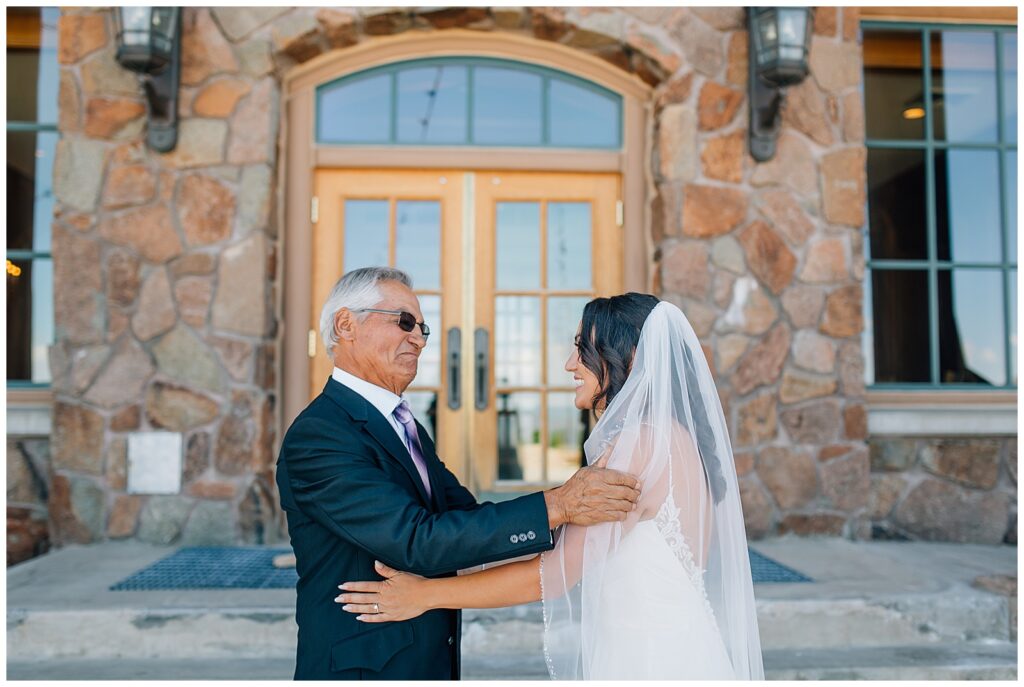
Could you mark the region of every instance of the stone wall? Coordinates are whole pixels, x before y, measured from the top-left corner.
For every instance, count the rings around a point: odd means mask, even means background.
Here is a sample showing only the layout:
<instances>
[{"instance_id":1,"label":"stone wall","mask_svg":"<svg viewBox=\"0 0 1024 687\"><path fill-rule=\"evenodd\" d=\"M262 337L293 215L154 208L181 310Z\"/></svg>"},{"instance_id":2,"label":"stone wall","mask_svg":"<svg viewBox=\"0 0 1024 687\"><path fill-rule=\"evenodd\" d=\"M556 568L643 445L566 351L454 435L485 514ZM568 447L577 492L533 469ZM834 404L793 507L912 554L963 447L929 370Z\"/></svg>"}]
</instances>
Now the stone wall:
<instances>
[{"instance_id":1,"label":"stone wall","mask_svg":"<svg viewBox=\"0 0 1024 687\"><path fill-rule=\"evenodd\" d=\"M872 437L870 441L871 473L869 513L875 538L963 542L987 544L1017 544L1017 437L900 438L888 437Z\"/></svg>"},{"instance_id":2,"label":"stone wall","mask_svg":"<svg viewBox=\"0 0 1024 687\"><path fill-rule=\"evenodd\" d=\"M8 435L6 459L7 545L7 566L19 563L46 552L50 547L50 530L47 505L52 479L50 467L49 440L45 437Z\"/></svg>"}]
</instances>

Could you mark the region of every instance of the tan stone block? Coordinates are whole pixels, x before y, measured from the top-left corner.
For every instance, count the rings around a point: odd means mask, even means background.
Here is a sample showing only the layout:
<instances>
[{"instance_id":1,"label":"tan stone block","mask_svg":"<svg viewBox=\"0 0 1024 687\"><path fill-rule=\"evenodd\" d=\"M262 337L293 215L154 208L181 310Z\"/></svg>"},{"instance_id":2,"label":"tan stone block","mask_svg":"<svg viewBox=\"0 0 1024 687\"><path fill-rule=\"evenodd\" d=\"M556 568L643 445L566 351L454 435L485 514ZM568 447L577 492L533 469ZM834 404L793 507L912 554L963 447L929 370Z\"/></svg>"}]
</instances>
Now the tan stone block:
<instances>
[{"instance_id":1,"label":"tan stone block","mask_svg":"<svg viewBox=\"0 0 1024 687\"><path fill-rule=\"evenodd\" d=\"M665 250L661 262L662 284L665 289L685 296L702 299L708 294L711 276L708 266L708 253L706 245L702 242L688 241L674 244Z\"/></svg>"},{"instance_id":2,"label":"tan stone block","mask_svg":"<svg viewBox=\"0 0 1024 687\"><path fill-rule=\"evenodd\" d=\"M776 401L773 394L769 392L755 397L739 407L737 411L738 427L736 442L736 446L753 446L774 439L778 432L778 420L776 410Z\"/></svg>"},{"instance_id":3,"label":"tan stone block","mask_svg":"<svg viewBox=\"0 0 1024 687\"><path fill-rule=\"evenodd\" d=\"M119 411L112 416L110 422L110 430L116 432L121 432L139 429L141 415L139 406L135 405L130 405Z\"/></svg>"},{"instance_id":4,"label":"tan stone block","mask_svg":"<svg viewBox=\"0 0 1024 687\"><path fill-rule=\"evenodd\" d=\"M798 134L785 129L778 140L775 158L755 165L750 181L753 186L784 185L796 191L806 198L814 198L818 192L818 176L817 165L811 150Z\"/></svg>"},{"instance_id":5,"label":"tan stone block","mask_svg":"<svg viewBox=\"0 0 1024 687\"><path fill-rule=\"evenodd\" d=\"M229 238L232 233L235 210L235 199L233 194L225 185L207 175L191 174L182 180L178 196L177 211L179 223L190 246L206 245L223 241Z\"/></svg>"},{"instance_id":6,"label":"tan stone block","mask_svg":"<svg viewBox=\"0 0 1024 687\"><path fill-rule=\"evenodd\" d=\"M156 178L152 171L145 165L129 165L112 168L108 173L104 188L102 202L104 208L113 209L147 203L153 199L156 191Z\"/></svg>"},{"instance_id":7,"label":"tan stone block","mask_svg":"<svg viewBox=\"0 0 1024 687\"><path fill-rule=\"evenodd\" d=\"M248 382L252 380L254 367L254 349L253 345L245 341L216 336L212 336L207 339L218 355L225 368L234 380L242 382Z\"/></svg>"},{"instance_id":8,"label":"tan stone block","mask_svg":"<svg viewBox=\"0 0 1024 687\"><path fill-rule=\"evenodd\" d=\"M343 48L355 45L358 41L358 29L355 16L348 12L332 8L322 8L317 11L315 17L322 27L325 37L332 48Z\"/></svg>"},{"instance_id":9,"label":"tan stone block","mask_svg":"<svg viewBox=\"0 0 1024 687\"><path fill-rule=\"evenodd\" d=\"M128 251L113 249L108 253L106 275L106 294L109 301L118 305L127 307L134 303L141 285L140 270L141 263L138 257Z\"/></svg>"},{"instance_id":10,"label":"tan stone block","mask_svg":"<svg viewBox=\"0 0 1024 687\"><path fill-rule=\"evenodd\" d=\"M154 371L150 357L137 342L126 336L117 343L110 360L83 398L87 401L106 409L115 408L138 399L146 383Z\"/></svg>"},{"instance_id":11,"label":"tan stone block","mask_svg":"<svg viewBox=\"0 0 1024 687\"><path fill-rule=\"evenodd\" d=\"M679 15L679 21L670 23L670 35L683 50L687 62L695 68L700 73L715 79L721 72L725 64L725 49L721 34L714 31L709 31L707 25L691 12Z\"/></svg>"},{"instance_id":12,"label":"tan stone block","mask_svg":"<svg viewBox=\"0 0 1024 687\"><path fill-rule=\"evenodd\" d=\"M298 10L275 21L271 26L271 34L274 48L277 52L288 56L297 62L304 62L324 52L327 46L323 38L321 25L315 17L303 10Z\"/></svg>"},{"instance_id":13,"label":"tan stone block","mask_svg":"<svg viewBox=\"0 0 1024 687\"><path fill-rule=\"evenodd\" d=\"M89 484L62 474L55 474L52 480L48 503L51 527L51 539L58 544L78 543L83 544L90 543L94 537L93 530L89 522L88 514L95 511L96 498L91 499L92 504L76 504L73 494L77 486L81 491L81 485L87 488Z\"/></svg>"},{"instance_id":14,"label":"tan stone block","mask_svg":"<svg viewBox=\"0 0 1024 687\"><path fill-rule=\"evenodd\" d=\"M253 392L233 391L231 405L228 413L220 423L215 445L214 458L216 469L221 475L238 475L251 472L254 467L256 431L254 414L257 401Z\"/></svg>"},{"instance_id":15,"label":"tan stone block","mask_svg":"<svg viewBox=\"0 0 1024 687\"><path fill-rule=\"evenodd\" d=\"M81 126L81 100L79 87L74 72L70 69L61 69L58 94L58 127L60 131L65 133L78 131Z\"/></svg>"},{"instance_id":16,"label":"tan stone block","mask_svg":"<svg viewBox=\"0 0 1024 687\"><path fill-rule=\"evenodd\" d=\"M138 517L141 510L142 500L138 495L121 494L116 497L111 512L107 529L107 536L114 539L130 537L134 534L138 523Z\"/></svg>"},{"instance_id":17,"label":"tan stone block","mask_svg":"<svg viewBox=\"0 0 1024 687\"><path fill-rule=\"evenodd\" d=\"M745 27L745 12L743 7L735 7L692 7L691 11L711 27L719 31L727 31L739 29Z\"/></svg>"},{"instance_id":18,"label":"tan stone block","mask_svg":"<svg viewBox=\"0 0 1024 687\"><path fill-rule=\"evenodd\" d=\"M803 281L810 283L833 283L845 281L849 276L847 253L843 239L838 238L826 238L814 242L809 246L803 269L798 277Z\"/></svg>"},{"instance_id":19,"label":"tan stone block","mask_svg":"<svg viewBox=\"0 0 1024 687\"><path fill-rule=\"evenodd\" d=\"M570 27L566 20L565 12L561 9L540 7L528 7L529 22L533 35L538 39L550 41L557 41L565 37L570 32Z\"/></svg>"},{"instance_id":20,"label":"tan stone block","mask_svg":"<svg viewBox=\"0 0 1024 687\"><path fill-rule=\"evenodd\" d=\"M734 459L737 476L742 477L752 472L754 468L754 461L755 457L753 453L748 451L739 451L734 453Z\"/></svg>"},{"instance_id":21,"label":"tan stone block","mask_svg":"<svg viewBox=\"0 0 1024 687\"><path fill-rule=\"evenodd\" d=\"M864 206L866 202L866 150L861 147L843 149L827 155L823 158L822 164L824 207L825 218L831 222L859 228L864 224Z\"/></svg>"},{"instance_id":22,"label":"tan stone block","mask_svg":"<svg viewBox=\"0 0 1024 687\"><path fill-rule=\"evenodd\" d=\"M822 36L835 37L837 29L837 7L814 7L813 26L814 34Z\"/></svg>"},{"instance_id":23,"label":"tan stone block","mask_svg":"<svg viewBox=\"0 0 1024 687\"><path fill-rule=\"evenodd\" d=\"M237 488L235 484L230 482L223 482L211 480L201 480L192 483L188 489L188 493L192 496L199 498L215 500L232 500L236 494Z\"/></svg>"},{"instance_id":24,"label":"tan stone block","mask_svg":"<svg viewBox=\"0 0 1024 687\"><path fill-rule=\"evenodd\" d=\"M151 272L141 288L139 299L139 305L132 319L132 329L139 340L145 342L171 329L174 325L177 319L171 295L170 282L164 269L159 268Z\"/></svg>"},{"instance_id":25,"label":"tan stone block","mask_svg":"<svg viewBox=\"0 0 1024 687\"><path fill-rule=\"evenodd\" d=\"M819 328L822 333L838 338L842 338L859 334L863 328L862 302L863 298L862 287L858 284L837 289L827 296L824 317Z\"/></svg>"},{"instance_id":26,"label":"tan stone block","mask_svg":"<svg viewBox=\"0 0 1024 687\"><path fill-rule=\"evenodd\" d=\"M865 392L864 369L864 361L859 340L846 341L840 345L838 357L840 387L843 394L849 397L861 397Z\"/></svg>"},{"instance_id":27,"label":"tan stone block","mask_svg":"<svg viewBox=\"0 0 1024 687\"><path fill-rule=\"evenodd\" d=\"M661 71L663 76L668 76L673 74L678 70L682 63L681 57L674 46L663 41L657 33L640 24L635 24L628 30L625 42L630 48L642 54L652 60Z\"/></svg>"},{"instance_id":28,"label":"tan stone block","mask_svg":"<svg viewBox=\"0 0 1024 687\"><path fill-rule=\"evenodd\" d=\"M818 323L825 301L825 294L821 288L796 284L787 289L781 296L782 305L785 311L794 327L800 328L817 327Z\"/></svg>"},{"instance_id":29,"label":"tan stone block","mask_svg":"<svg viewBox=\"0 0 1024 687\"><path fill-rule=\"evenodd\" d=\"M842 7L842 32L844 41L856 41L858 38L860 22L860 7Z\"/></svg>"},{"instance_id":30,"label":"tan stone block","mask_svg":"<svg viewBox=\"0 0 1024 687\"><path fill-rule=\"evenodd\" d=\"M219 394L224 388L224 375L212 351L185 325L180 323L172 330L161 338L152 348L160 372L180 384Z\"/></svg>"},{"instance_id":31,"label":"tan stone block","mask_svg":"<svg viewBox=\"0 0 1024 687\"><path fill-rule=\"evenodd\" d=\"M697 145L696 116L691 107L684 105L670 105L662 110L659 118L658 137L658 155L660 176L664 179L676 181L691 181L697 173L696 156Z\"/></svg>"},{"instance_id":32,"label":"tan stone block","mask_svg":"<svg viewBox=\"0 0 1024 687\"><path fill-rule=\"evenodd\" d=\"M767 331L777 319L778 313L774 303L763 290L755 285L755 287L747 291L742 306L742 331L747 334L760 335Z\"/></svg>"},{"instance_id":33,"label":"tan stone block","mask_svg":"<svg viewBox=\"0 0 1024 687\"><path fill-rule=\"evenodd\" d=\"M815 513L813 514L792 514L785 516L779 526L779 534L783 535L791 533L801 537L816 536L830 536L837 537L842 535L846 520L843 516L825 513Z\"/></svg>"},{"instance_id":34,"label":"tan stone block","mask_svg":"<svg viewBox=\"0 0 1024 687\"><path fill-rule=\"evenodd\" d=\"M108 345L96 345L77 349L71 356L71 367L69 376L73 390L77 394L84 392L94 380L99 370L109 357L110 349Z\"/></svg>"},{"instance_id":35,"label":"tan stone block","mask_svg":"<svg viewBox=\"0 0 1024 687\"><path fill-rule=\"evenodd\" d=\"M745 158L745 132L740 131L714 138L707 142L701 155L704 176L724 181L737 183L742 180L744 162Z\"/></svg>"},{"instance_id":36,"label":"tan stone block","mask_svg":"<svg viewBox=\"0 0 1024 687\"><path fill-rule=\"evenodd\" d=\"M748 50L749 46L748 34L747 30L737 30L731 34L728 47L728 63L726 77L726 82L731 85L739 87L746 87L749 79L749 54Z\"/></svg>"},{"instance_id":37,"label":"tan stone block","mask_svg":"<svg viewBox=\"0 0 1024 687\"><path fill-rule=\"evenodd\" d=\"M773 509L770 498L756 480L747 478L739 481L740 494L745 528L748 539L759 539L770 533L773 523Z\"/></svg>"},{"instance_id":38,"label":"tan stone block","mask_svg":"<svg viewBox=\"0 0 1024 687\"><path fill-rule=\"evenodd\" d=\"M841 510L852 511L865 507L868 503L870 490L870 467L867 449L857 449L845 457L833 459L819 466L823 495L830 500L834 507Z\"/></svg>"},{"instance_id":39,"label":"tan stone block","mask_svg":"<svg viewBox=\"0 0 1024 687\"><path fill-rule=\"evenodd\" d=\"M106 320L107 324L106 328L107 332L106 340L109 342L115 342L130 326L130 319L128 315L122 308L112 305L108 305Z\"/></svg>"},{"instance_id":40,"label":"tan stone block","mask_svg":"<svg viewBox=\"0 0 1024 687\"><path fill-rule=\"evenodd\" d=\"M238 7L216 7L211 10L216 22L230 41L235 42L246 37L256 29L266 24L275 18L293 9L292 7L272 6L240 6Z\"/></svg>"},{"instance_id":41,"label":"tan stone block","mask_svg":"<svg viewBox=\"0 0 1024 687\"><path fill-rule=\"evenodd\" d=\"M783 509L797 508L806 505L817 495L817 471L814 459L805 453L782 447L771 446L761 449L758 453L756 465L757 474L774 498L779 507Z\"/></svg>"},{"instance_id":42,"label":"tan stone block","mask_svg":"<svg viewBox=\"0 0 1024 687\"><path fill-rule=\"evenodd\" d=\"M231 46L225 38L207 8L191 7L182 11L181 85L194 86L200 84L210 76L219 73L233 73L238 71L239 66Z\"/></svg>"},{"instance_id":43,"label":"tan stone block","mask_svg":"<svg viewBox=\"0 0 1024 687\"><path fill-rule=\"evenodd\" d=\"M747 206L747 195L742 191L737 189L693 184L687 184L684 190L683 217L682 229L685 235L698 238L708 238L727 233L737 226L746 216Z\"/></svg>"},{"instance_id":44,"label":"tan stone block","mask_svg":"<svg viewBox=\"0 0 1024 687\"><path fill-rule=\"evenodd\" d=\"M191 252L181 256L170 263L170 270L172 278L179 279L184 276L191 275L202 275L211 274L216 269L217 261L217 256L213 254L207 253Z\"/></svg>"},{"instance_id":45,"label":"tan stone block","mask_svg":"<svg viewBox=\"0 0 1024 687\"><path fill-rule=\"evenodd\" d=\"M998 483L1001 443L996 439L944 439L928 442L919 453L920 464L927 470L932 473L969 487L984 489L992 489Z\"/></svg>"},{"instance_id":46,"label":"tan stone block","mask_svg":"<svg viewBox=\"0 0 1024 687\"><path fill-rule=\"evenodd\" d=\"M192 104L192 108L196 116L207 117L229 117L232 113L239 100L250 92L251 86L245 81L234 78L225 78L213 81L201 89Z\"/></svg>"},{"instance_id":47,"label":"tan stone block","mask_svg":"<svg viewBox=\"0 0 1024 687\"><path fill-rule=\"evenodd\" d=\"M393 35L411 29L413 24L411 14L405 10L395 10L391 8L360 8L360 13L363 18L363 32L371 36Z\"/></svg>"},{"instance_id":48,"label":"tan stone block","mask_svg":"<svg viewBox=\"0 0 1024 687\"><path fill-rule=\"evenodd\" d=\"M191 326L198 329L205 326L213 293L213 283L210 277L189 276L177 280L174 285L174 296L180 318Z\"/></svg>"},{"instance_id":49,"label":"tan stone block","mask_svg":"<svg viewBox=\"0 0 1024 687\"><path fill-rule=\"evenodd\" d=\"M107 146L102 142L79 138L70 138L62 137L56 147L53 176L53 192L57 200L66 207L60 209L91 213L96 207L99 198L106 158Z\"/></svg>"},{"instance_id":50,"label":"tan stone block","mask_svg":"<svg viewBox=\"0 0 1024 687\"><path fill-rule=\"evenodd\" d=\"M783 108L783 125L791 126L821 145L830 146L834 143L835 139L826 115L827 106L826 101L826 94L822 92L813 79L806 79L799 84L789 87L786 91L786 96Z\"/></svg>"},{"instance_id":51,"label":"tan stone block","mask_svg":"<svg viewBox=\"0 0 1024 687\"><path fill-rule=\"evenodd\" d=\"M674 77L667 81L658 99L658 107L663 108L670 105L682 103L689 99L692 88L693 78L693 71L683 74L682 76Z\"/></svg>"},{"instance_id":52,"label":"tan stone block","mask_svg":"<svg viewBox=\"0 0 1024 687\"><path fill-rule=\"evenodd\" d=\"M218 284L212 310L212 323L215 328L244 335L263 336L267 326L268 301L267 296L266 264L267 250L265 237L261 234L254 234L244 240L225 249L220 258Z\"/></svg>"},{"instance_id":53,"label":"tan stone block","mask_svg":"<svg viewBox=\"0 0 1024 687\"><path fill-rule=\"evenodd\" d=\"M860 48L857 44L837 43L830 39L813 36L809 56L810 74L824 90L837 94L848 88L860 85L862 64Z\"/></svg>"},{"instance_id":54,"label":"tan stone block","mask_svg":"<svg viewBox=\"0 0 1024 687\"><path fill-rule=\"evenodd\" d=\"M210 445L210 435L205 432L197 432L189 437L186 443L186 448L182 479L183 483L190 483L209 469L210 463L209 451Z\"/></svg>"},{"instance_id":55,"label":"tan stone block","mask_svg":"<svg viewBox=\"0 0 1024 687\"><path fill-rule=\"evenodd\" d=\"M86 135L95 138L113 138L129 123L145 115L145 107L141 102L124 98L90 98L86 105L84 131Z\"/></svg>"},{"instance_id":56,"label":"tan stone block","mask_svg":"<svg viewBox=\"0 0 1024 687\"><path fill-rule=\"evenodd\" d=\"M491 11L492 16L498 28L511 31L517 30L523 28L526 15L523 7L509 6L494 6Z\"/></svg>"},{"instance_id":57,"label":"tan stone block","mask_svg":"<svg viewBox=\"0 0 1024 687\"><path fill-rule=\"evenodd\" d=\"M102 343L104 331L98 295L102 294L102 280L99 242L68 231L54 225L52 248L55 284L74 284L74 288L59 288L54 290L54 322L61 340L69 344Z\"/></svg>"},{"instance_id":58,"label":"tan stone block","mask_svg":"<svg viewBox=\"0 0 1024 687\"><path fill-rule=\"evenodd\" d=\"M155 205L132 210L108 217L100 224L100 233L103 238L116 244L130 246L150 262L162 263L181 253L181 243L172 225L168 208L163 205Z\"/></svg>"},{"instance_id":59,"label":"tan stone block","mask_svg":"<svg viewBox=\"0 0 1024 687\"><path fill-rule=\"evenodd\" d=\"M796 245L803 244L814 231L814 225L790 191L783 188L771 188L760 193L758 197L758 206L760 211L769 221L777 232L781 233L787 240Z\"/></svg>"},{"instance_id":60,"label":"tan stone block","mask_svg":"<svg viewBox=\"0 0 1024 687\"><path fill-rule=\"evenodd\" d=\"M154 427L181 432L213 421L219 415L219 405L215 400L180 386L158 381L149 387L146 394L146 416Z\"/></svg>"},{"instance_id":61,"label":"tan stone block","mask_svg":"<svg viewBox=\"0 0 1024 687\"><path fill-rule=\"evenodd\" d=\"M70 14L61 11L58 21L58 60L60 64L72 64L80 60L85 56L103 47L108 42L108 35L106 25L106 13Z\"/></svg>"},{"instance_id":62,"label":"tan stone block","mask_svg":"<svg viewBox=\"0 0 1024 687\"><path fill-rule=\"evenodd\" d=\"M718 342L716 358L718 361L718 366L721 371L728 371L749 347L750 341L747 337L737 334L730 334L721 338Z\"/></svg>"},{"instance_id":63,"label":"tan stone block","mask_svg":"<svg viewBox=\"0 0 1024 687\"><path fill-rule=\"evenodd\" d=\"M116 59L116 47L112 41L108 47L92 55L81 63L79 69L83 91L87 94L94 95L140 97L142 89L137 75L121 66Z\"/></svg>"},{"instance_id":64,"label":"tan stone block","mask_svg":"<svg viewBox=\"0 0 1024 687\"><path fill-rule=\"evenodd\" d=\"M777 296L791 282L796 265L796 257L772 229L762 221L756 221L739 235L739 242L744 247L748 269Z\"/></svg>"},{"instance_id":65,"label":"tan stone block","mask_svg":"<svg viewBox=\"0 0 1024 687\"><path fill-rule=\"evenodd\" d=\"M1005 533L1010 511L1010 496L999 492L974 492L939 479L928 478L913 488L896 507L893 517L895 523L913 536L928 541L940 541L997 545L1001 543Z\"/></svg>"},{"instance_id":66,"label":"tan stone block","mask_svg":"<svg viewBox=\"0 0 1024 687\"><path fill-rule=\"evenodd\" d=\"M92 229L95 223L96 215L91 213L75 213L69 214L61 213L60 216L63 224L83 233Z\"/></svg>"},{"instance_id":67,"label":"tan stone block","mask_svg":"<svg viewBox=\"0 0 1024 687\"><path fill-rule=\"evenodd\" d=\"M780 402L789 404L820 397L828 396L836 392L837 385L836 378L818 376L794 370L787 370L783 376L779 394Z\"/></svg>"},{"instance_id":68,"label":"tan stone block","mask_svg":"<svg viewBox=\"0 0 1024 687\"><path fill-rule=\"evenodd\" d=\"M796 332L793 344L794 364L806 370L821 373L830 373L834 371L836 354L835 347L832 341L816 332L804 329Z\"/></svg>"},{"instance_id":69,"label":"tan stone block","mask_svg":"<svg viewBox=\"0 0 1024 687\"><path fill-rule=\"evenodd\" d=\"M829 443L835 439L841 421L840 416L839 405L835 400L828 399L821 401L813 401L796 407L783 410L780 415L783 426L792 440L797 443L804 444L821 445Z\"/></svg>"},{"instance_id":70,"label":"tan stone block","mask_svg":"<svg viewBox=\"0 0 1024 687\"><path fill-rule=\"evenodd\" d=\"M906 481L898 475L890 474L870 475L870 491L868 501L868 511L871 518L876 521L884 520L888 518L906 485Z\"/></svg>"},{"instance_id":71,"label":"tan stone block","mask_svg":"<svg viewBox=\"0 0 1024 687\"><path fill-rule=\"evenodd\" d=\"M104 421L101 415L83 406L72 405L58 401L54 404L51 454L54 468L60 470L69 470L98 475L103 473L103 457Z\"/></svg>"},{"instance_id":72,"label":"tan stone block","mask_svg":"<svg viewBox=\"0 0 1024 687\"><path fill-rule=\"evenodd\" d=\"M731 122L740 106L744 101L744 96L742 92L709 80L705 82L700 92L698 100L698 121L700 130L705 131L721 128Z\"/></svg>"},{"instance_id":73,"label":"tan stone block","mask_svg":"<svg viewBox=\"0 0 1024 687\"><path fill-rule=\"evenodd\" d=\"M843 140L852 143L862 143L865 138L864 104L860 92L856 91L845 94L842 99Z\"/></svg>"},{"instance_id":74,"label":"tan stone block","mask_svg":"<svg viewBox=\"0 0 1024 687\"><path fill-rule=\"evenodd\" d=\"M712 294L715 305L723 309L727 308L732 300L733 287L736 281L736 277L728 272L724 271L718 271L714 273L712 284Z\"/></svg>"},{"instance_id":75,"label":"tan stone block","mask_svg":"<svg viewBox=\"0 0 1024 687\"><path fill-rule=\"evenodd\" d=\"M851 439L867 440L868 436L867 414L865 406L861 404L850 404L843 410L844 437Z\"/></svg>"},{"instance_id":76,"label":"tan stone block","mask_svg":"<svg viewBox=\"0 0 1024 687\"><path fill-rule=\"evenodd\" d=\"M721 267L736 274L741 274L745 273L746 269L745 261L742 248L735 238L727 235L728 236L722 236L712 241L711 254L712 260L716 266Z\"/></svg>"},{"instance_id":77,"label":"tan stone block","mask_svg":"<svg viewBox=\"0 0 1024 687\"><path fill-rule=\"evenodd\" d=\"M241 101L231 120L231 136L227 154L228 162L238 165L273 161L273 153L276 143L274 124L275 124L278 99L278 93L274 78L267 77L258 83L247 97Z\"/></svg>"},{"instance_id":78,"label":"tan stone block","mask_svg":"<svg viewBox=\"0 0 1024 687\"><path fill-rule=\"evenodd\" d=\"M780 323L742 357L732 378L733 388L738 394L745 395L757 387L770 384L777 380L782 370L783 364L789 352L791 336L788 328Z\"/></svg>"}]
</instances>

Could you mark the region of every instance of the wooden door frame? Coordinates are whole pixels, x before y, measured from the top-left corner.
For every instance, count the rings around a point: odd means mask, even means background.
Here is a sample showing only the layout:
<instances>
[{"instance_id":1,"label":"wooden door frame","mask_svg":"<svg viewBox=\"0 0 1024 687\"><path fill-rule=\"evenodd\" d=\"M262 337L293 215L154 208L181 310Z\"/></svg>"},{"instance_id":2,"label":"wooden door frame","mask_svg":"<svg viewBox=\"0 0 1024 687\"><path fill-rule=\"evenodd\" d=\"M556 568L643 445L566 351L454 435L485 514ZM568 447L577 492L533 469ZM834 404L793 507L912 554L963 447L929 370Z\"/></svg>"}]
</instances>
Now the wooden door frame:
<instances>
[{"instance_id":1,"label":"wooden door frame","mask_svg":"<svg viewBox=\"0 0 1024 687\"><path fill-rule=\"evenodd\" d=\"M513 34L456 29L367 39L353 47L327 53L296 67L282 80L283 106L279 140L282 158L278 168L279 220L284 229L281 244L283 279L276 306L282 317L278 346L282 362L279 386L282 431L306 405L309 393L307 344L308 314L312 307L310 285L312 226L310 218L314 171L318 168L493 169L509 170L614 172L621 175L623 187L623 285L627 290L650 291L653 253L648 205L655 189L649 167L649 149L653 120L652 89L639 79L602 60L561 45ZM402 60L451 55L487 56L527 62L580 76L618 93L623 99L623 146L621 151L507 150L471 147L442 149L395 146L365 146L351 147L316 145L315 133L315 86L351 73Z\"/></svg>"}]
</instances>

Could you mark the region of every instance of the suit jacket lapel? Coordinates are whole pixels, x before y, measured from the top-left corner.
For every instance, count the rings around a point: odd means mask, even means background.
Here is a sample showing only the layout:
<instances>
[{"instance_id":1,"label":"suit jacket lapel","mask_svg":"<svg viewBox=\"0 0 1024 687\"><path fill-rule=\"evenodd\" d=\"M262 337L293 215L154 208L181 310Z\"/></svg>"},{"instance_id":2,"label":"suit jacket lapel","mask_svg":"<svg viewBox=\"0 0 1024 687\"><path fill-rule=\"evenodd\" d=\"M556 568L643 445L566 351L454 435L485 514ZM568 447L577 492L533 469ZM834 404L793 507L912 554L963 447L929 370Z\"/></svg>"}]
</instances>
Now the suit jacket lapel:
<instances>
[{"instance_id":1,"label":"suit jacket lapel","mask_svg":"<svg viewBox=\"0 0 1024 687\"><path fill-rule=\"evenodd\" d=\"M420 475L408 450L388 421L382 414L360 395L329 377L324 393L347 412L356 421L364 422L369 435L390 455L401 464L411 478L423 502L429 504L430 502ZM434 485L431 479L432 491Z\"/></svg>"}]
</instances>

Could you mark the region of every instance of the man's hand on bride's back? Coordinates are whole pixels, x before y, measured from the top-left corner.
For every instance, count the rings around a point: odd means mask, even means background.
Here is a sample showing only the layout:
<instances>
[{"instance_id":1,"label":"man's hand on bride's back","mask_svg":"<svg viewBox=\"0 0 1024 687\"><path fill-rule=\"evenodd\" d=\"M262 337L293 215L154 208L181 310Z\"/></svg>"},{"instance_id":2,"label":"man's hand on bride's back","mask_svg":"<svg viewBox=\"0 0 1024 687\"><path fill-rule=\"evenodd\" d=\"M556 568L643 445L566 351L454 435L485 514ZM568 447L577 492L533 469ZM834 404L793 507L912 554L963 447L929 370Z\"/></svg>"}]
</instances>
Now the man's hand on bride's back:
<instances>
[{"instance_id":1,"label":"man's hand on bride's back","mask_svg":"<svg viewBox=\"0 0 1024 687\"><path fill-rule=\"evenodd\" d=\"M588 526L604 522L623 521L635 507L640 497L641 485L635 476L606 468L607 454L589 467L583 467L561 486L544 492L550 526L554 528L565 523L583 526Z\"/></svg>"}]
</instances>

